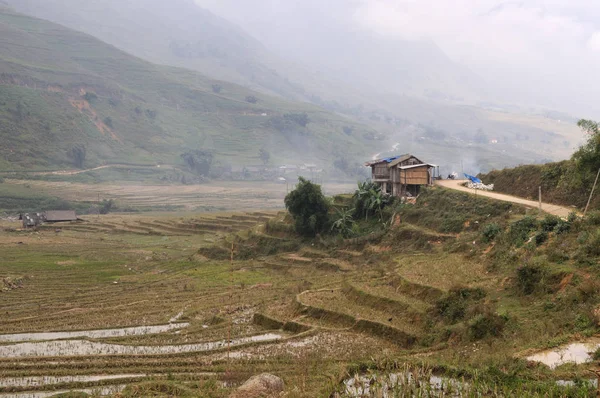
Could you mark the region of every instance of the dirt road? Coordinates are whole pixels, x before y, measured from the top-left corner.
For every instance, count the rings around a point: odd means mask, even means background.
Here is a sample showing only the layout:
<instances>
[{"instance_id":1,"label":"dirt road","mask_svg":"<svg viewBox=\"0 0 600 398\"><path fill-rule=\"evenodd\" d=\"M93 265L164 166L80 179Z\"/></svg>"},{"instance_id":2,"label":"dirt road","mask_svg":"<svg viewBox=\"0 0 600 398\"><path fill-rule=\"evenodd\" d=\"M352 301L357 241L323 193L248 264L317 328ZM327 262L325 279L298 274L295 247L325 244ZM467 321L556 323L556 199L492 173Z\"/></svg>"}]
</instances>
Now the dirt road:
<instances>
[{"instance_id":1,"label":"dirt road","mask_svg":"<svg viewBox=\"0 0 600 398\"><path fill-rule=\"evenodd\" d=\"M112 164L108 164L92 168L80 170L63 170L44 172L32 172L31 175L75 175L103 169L110 168L154 168L152 167L167 169L171 169L175 167L171 165L144 166L140 165Z\"/></svg>"},{"instance_id":2,"label":"dirt road","mask_svg":"<svg viewBox=\"0 0 600 398\"><path fill-rule=\"evenodd\" d=\"M435 182L435 185L446 188L453 189L487 197L498 200L510 202L524 205L528 207L535 208L539 207L538 201L534 201L499 193L493 192L483 191L470 189L461 185L467 181L465 180L441 180ZM546 203L542 203L542 210L548 213L564 218L568 217L571 212L576 211L576 209Z\"/></svg>"}]
</instances>

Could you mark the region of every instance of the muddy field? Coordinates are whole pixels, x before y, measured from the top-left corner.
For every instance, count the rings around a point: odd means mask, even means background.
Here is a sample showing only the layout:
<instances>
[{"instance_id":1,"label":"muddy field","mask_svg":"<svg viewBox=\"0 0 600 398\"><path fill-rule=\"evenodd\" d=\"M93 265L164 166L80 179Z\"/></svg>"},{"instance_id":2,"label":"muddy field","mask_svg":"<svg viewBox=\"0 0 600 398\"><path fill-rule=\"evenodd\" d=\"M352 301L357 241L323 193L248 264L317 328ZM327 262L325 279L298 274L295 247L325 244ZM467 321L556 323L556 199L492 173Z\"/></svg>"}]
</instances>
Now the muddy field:
<instances>
[{"instance_id":1,"label":"muddy field","mask_svg":"<svg viewBox=\"0 0 600 398\"><path fill-rule=\"evenodd\" d=\"M1 222L0 249L2 256L0 282L0 397L44 397L55 391L74 389L91 393L114 393L128 386L175 381L196 391L210 391L211 396L227 396L234 387L252 375L266 370L284 377L286 383L297 387L295 396L312 396L330 385L347 363L370 356L373 348L390 353L400 350L395 344L375 336L358 334L344 327L318 327L319 320L307 318L305 323L284 328L271 325L260 315L291 311L297 294L309 287L316 290L341 282L345 272L320 265L311 259L278 257L232 262L210 260L198 252L198 248L208 248L234 233L243 236L261 229L277 212L258 212L173 215L116 215L83 217L83 222L42 228L36 231L19 231L19 223ZM303 265L287 270L290 262Z\"/></svg>"},{"instance_id":2,"label":"muddy field","mask_svg":"<svg viewBox=\"0 0 600 398\"><path fill-rule=\"evenodd\" d=\"M151 209L162 208L171 210L188 211L218 211L260 209L280 209L284 207L283 200L288 191L294 188L292 184L265 182L214 182L198 185L141 185L133 183L120 183L88 184L68 182L58 182L27 180L11 180L7 179L4 185L30 189L32 193L39 193L59 197L68 201L83 202L95 202L113 199L117 206L124 208ZM327 183L322 186L325 194L330 195L351 192L355 189L355 184Z\"/></svg>"}]
</instances>

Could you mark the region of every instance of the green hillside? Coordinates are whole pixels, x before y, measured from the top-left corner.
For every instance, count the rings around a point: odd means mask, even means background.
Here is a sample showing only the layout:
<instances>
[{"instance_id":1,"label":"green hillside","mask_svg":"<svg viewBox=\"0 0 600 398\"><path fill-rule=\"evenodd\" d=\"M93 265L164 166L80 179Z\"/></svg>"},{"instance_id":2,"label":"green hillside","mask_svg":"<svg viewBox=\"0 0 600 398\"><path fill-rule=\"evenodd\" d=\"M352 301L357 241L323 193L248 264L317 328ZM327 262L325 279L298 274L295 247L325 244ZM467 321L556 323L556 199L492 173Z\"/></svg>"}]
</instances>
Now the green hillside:
<instances>
[{"instance_id":1,"label":"green hillside","mask_svg":"<svg viewBox=\"0 0 600 398\"><path fill-rule=\"evenodd\" d=\"M211 151L217 160L225 164L260 164L259 149L264 148L271 152L271 162L313 162L330 165L332 152L361 156L370 153L375 132L365 127L311 105L287 102L251 91L233 84L215 81L191 71L154 65L129 55L90 36L41 20L4 10L0 12L0 106L0 169L40 169L72 166L85 147L85 167L106 163L183 163L179 155L190 150ZM306 112L309 122L305 124L301 117Z\"/></svg>"},{"instance_id":2,"label":"green hillside","mask_svg":"<svg viewBox=\"0 0 600 398\"><path fill-rule=\"evenodd\" d=\"M568 160L540 165L523 165L513 168L507 168L500 170L494 170L480 176L486 183L495 185L495 190L517 196L533 199L537 199L541 187L543 200L547 202L570 206L584 211L589 199L589 209L598 209L600 205L600 198L596 189L594 195L590 197L600 172L600 131L598 122L587 120L581 120L578 124L586 134L587 140Z\"/></svg>"},{"instance_id":3,"label":"green hillside","mask_svg":"<svg viewBox=\"0 0 600 398\"><path fill-rule=\"evenodd\" d=\"M335 34L340 38L338 45L331 47L330 41L303 37L292 38L283 49L276 50L288 59L276 55L242 29L187 0L107 0L97 1L59 0L4 0L19 12L49 20L91 35L150 62L195 70L212 78L240 84L250 89L296 101L306 101L335 113L346 115L359 123L375 127L382 135L372 154L384 152L397 143L399 153L414 152L441 166L447 172L460 170L461 163L471 165L468 170L474 173L496 167L563 159L569 156L578 139L576 128L566 115L501 103L492 95L485 95L485 82L448 58L433 43L426 41L386 41L379 38L345 31L338 26L314 26L315 31L325 38Z\"/></svg>"}]
</instances>

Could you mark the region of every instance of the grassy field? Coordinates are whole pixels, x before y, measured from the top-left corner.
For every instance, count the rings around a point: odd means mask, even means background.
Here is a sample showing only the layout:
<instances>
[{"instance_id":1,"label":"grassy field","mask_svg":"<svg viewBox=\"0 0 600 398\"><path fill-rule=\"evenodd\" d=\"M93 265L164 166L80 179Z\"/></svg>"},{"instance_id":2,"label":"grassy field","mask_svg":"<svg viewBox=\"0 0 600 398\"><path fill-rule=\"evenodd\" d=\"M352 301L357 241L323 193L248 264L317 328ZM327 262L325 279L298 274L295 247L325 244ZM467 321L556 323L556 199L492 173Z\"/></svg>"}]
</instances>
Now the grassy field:
<instances>
[{"instance_id":1,"label":"grassy field","mask_svg":"<svg viewBox=\"0 0 600 398\"><path fill-rule=\"evenodd\" d=\"M128 211L202 211L200 212L264 209L280 209L284 207L283 200L288 191L293 189L293 184L285 184L269 182L255 182L217 181L204 184L190 185L175 184L171 185L145 184L129 182L121 182L94 184L61 181L27 180L6 179L0 185L0 211L16 213L23 211L42 211L66 207L86 211L104 200L113 200L117 209ZM327 195L334 195L352 190L355 185L348 183L327 183L322 188Z\"/></svg>"},{"instance_id":2,"label":"grassy field","mask_svg":"<svg viewBox=\"0 0 600 398\"><path fill-rule=\"evenodd\" d=\"M85 167L109 163L166 164L184 164L179 155L191 149L212 150L216 161L233 165L260 165L259 149L264 148L272 152L271 161L276 164L291 163L331 163L331 154L343 146L345 153L365 157L374 142L364 137L376 135L372 129L336 114L306 103L297 103L261 94L231 83L215 81L192 71L155 65L125 53L92 37L43 20L1 10L0 19L2 77L0 81L0 137L4 144L0 151L0 167L5 170L55 169L73 166L74 162L67 152L75 145L86 146ZM284 115L299 115L306 113L310 122L306 125L284 120ZM351 128L352 134L344 134L343 127ZM217 83L220 88L218 92L212 89Z\"/></svg>"},{"instance_id":3,"label":"grassy field","mask_svg":"<svg viewBox=\"0 0 600 398\"><path fill-rule=\"evenodd\" d=\"M587 365L564 365L554 370L523 360L524 354L596 333L595 323L588 317L598 301L594 290L598 271L582 257L593 252L594 236L583 242L581 233L591 234L596 227L576 221L536 243L527 242L527 236L537 236L548 222L534 211L435 188L424 193L417 204L397 208L399 218L387 232L344 241L326 236L316 240L301 240L290 232L285 212L271 210L217 213L156 213L83 216L84 221L21 232L18 223L3 221L0 225L0 314L0 392L86 390L114 385L126 397L141 396L224 397L250 376L266 371L284 378L287 397L357 396L347 384L356 374L355 388L365 376L382 381L398 373L414 372L424 379L440 377L464 390L489 396L510 396L510 390L522 396L586 396L593 388L581 383L572 388L556 386L556 379L585 380ZM544 278L527 280L519 270L521 262L540 271ZM77 332L73 334L6 336L13 333ZM484 234L488 224L499 225L496 235ZM570 249L579 239L582 253ZM434 384L426 383L431 394L436 391ZM233 245L234 262L229 261Z\"/></svg>"}]
</instances>

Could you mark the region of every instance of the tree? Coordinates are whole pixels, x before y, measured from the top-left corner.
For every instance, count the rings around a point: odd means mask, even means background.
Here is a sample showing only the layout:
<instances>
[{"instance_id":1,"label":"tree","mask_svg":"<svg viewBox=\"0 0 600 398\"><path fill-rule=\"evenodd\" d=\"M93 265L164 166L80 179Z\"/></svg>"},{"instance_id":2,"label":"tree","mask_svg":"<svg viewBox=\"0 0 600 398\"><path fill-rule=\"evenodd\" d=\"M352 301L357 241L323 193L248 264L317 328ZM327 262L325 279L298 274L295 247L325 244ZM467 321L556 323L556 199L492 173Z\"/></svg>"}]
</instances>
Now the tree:
<instances>
[{"instance_id":1,"label":"tree","mask_svg":"<svg viewBox=\"0 0 600 398\"><path fill-rule=\"evenodd\" d=\"M310 119L306 113L297 114L293 113L289 113L291 114L286 114L284 115L284 119L295 123L303 127L305 127L310 123Z\"/></svg>"},{"instance_id":2,"label":"tree","mask_svg":"<svg viewBox=\"0 0 600 398\"><path fill-rule=\"evenodd\" d=\"M259 101L258 100L255 96L248 96L245 98L246 102L250 103L255 104Z\"/></svg>"},{"instance_id":3,"label":"tree","mask_svg":"<svg viewBox=\"0 0 600 398\"><path fill-rule=\"evenodd\" d=\"M212 87L212 91L217 94L221 92L222 88L223 87L219 84L213 84Z\"/></svg>"},{"instance_id":4,"label":"tree","mask_svg":"<svg viewBox=\"0 0 600 398\"><path fill-rule=\"evenodd\" d=\"M114 129L113 121L111 117L105 117L103 121L105 125L112 129L113 127Z\"/></svg>"},{"instance_id":5,"label":"tree","mask_svg":"<svg viewBox=\"0 0 600 398\"><path fill-rule=\"evenodd\" d=\"M329 204L326 199L321 190L321 186L299 177L299 182L296 188L285 197L285 204L287 209L294 219L296 232L304 236L314 236L325 229L329 221Z\"/></svg>"},{"instance_id":6,"label":"tree","mask_svg":"<svg viewBox=\"0 0 600 398\"><path fill-rule=\"evenodd\" d=\"M191 172L199 175L206 176L209 174L213 161L213 155L210 151L200 150L192 150L194 151L189 151L180 155L188 167Z\"/></svg>"},{"instance_id":7,"label":"tree","mask_svg":"<svg viewBox=\"0 0 600 398\"><path fill-rule=\"evenodd\" d=\"M112 210L114 205L114 201L112 199L108 200L104 199L102 202L102 204L99 210L100 214L109 214L111 210Z\"/></svg>"},{"instance_id":8,"label":"tree","mask_svg":"<svg viewBox=\"0 0 600 398\"><path fill-rule=\"evenodd\" d=\"M83 144L76 144L67 151L67 156L73 160L74 165L78 168L84 168L87 153L86 148Z\"/></svg>"},{"instance_id":9,"label":"tree","mask_svg":"<svg viewBox=\"0 0 600 398\"><path fill-rule=\"evenodd\" d=\"M96 94L92 92L86 92L83 96L83 97L87 102L91 103L97 99L98 98L97 94Z\"/></svg>"},{"instance_id":10,"label":"tree","mask_svg":"<svg viewBox=\"0 0 600 398\"><path fill-rule=\"evenodd\" d=\"M369 215L379 214L381 220L382 216L382 210L389 202L389 197L381 191L381 187L377 184L372 182L358 182L358 188L354 193L355 214L360 217L365 217L365 220L368 220Z\"/></svg>"},{"instance_id":11,"label":"tree","mask_svg":"<svg viewBox=\"0 0 600 398\"><path fill-rule=\"evenodd\" d=\"M594 178L597 171L600 167L600 127L597 121L583 119L578 122L578 126L588 135L587 142L583 145L573 154L572 159L573 160L578 174L584 184L588 184Z\"/></svg>"},{"instance_id":12,"label":"tree","mask_svg":"<svg viewBox=\"0 0 600 398\"><path fill-rule=\"evenodd\" d=\"M270 154L266 149L262 148L259 151L259 156L261 160L265 165L269 163L270 158Z\"/></svg>"}]
</instances>

